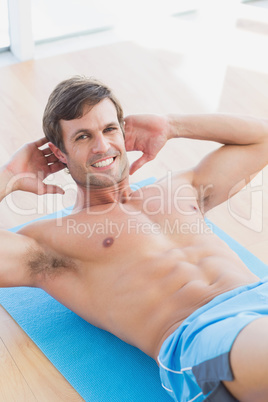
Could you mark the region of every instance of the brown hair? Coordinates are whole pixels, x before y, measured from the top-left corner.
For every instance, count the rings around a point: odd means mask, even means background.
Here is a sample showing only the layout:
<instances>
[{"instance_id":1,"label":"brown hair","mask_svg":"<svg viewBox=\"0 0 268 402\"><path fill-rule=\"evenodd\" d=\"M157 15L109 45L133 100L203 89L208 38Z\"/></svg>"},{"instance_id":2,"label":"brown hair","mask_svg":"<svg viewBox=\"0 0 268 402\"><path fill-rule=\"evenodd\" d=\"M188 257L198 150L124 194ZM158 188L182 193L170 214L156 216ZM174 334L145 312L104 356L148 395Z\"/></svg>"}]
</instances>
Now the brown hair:
<instances>
[{"instance_id":1,"label":"brown hair","mask_svg":"<svg viewBox=\"0 0 268 402\"><path fill-rule=\"evenodd\" d=\"M124 126L123 111L119 102L112 92L110 88L94 78L90 78L81 76L74 76L72 78L65 80L58 84L51 94L46 105L43 117L43 128L46 138L60 149L62 152L66 152L63 141L60 120L70 120L82 117L84 108L86 106L93 107L103 99L108 98L112 101L116 109L119 123L124 135Z\"/></svg>"}]
</instances>

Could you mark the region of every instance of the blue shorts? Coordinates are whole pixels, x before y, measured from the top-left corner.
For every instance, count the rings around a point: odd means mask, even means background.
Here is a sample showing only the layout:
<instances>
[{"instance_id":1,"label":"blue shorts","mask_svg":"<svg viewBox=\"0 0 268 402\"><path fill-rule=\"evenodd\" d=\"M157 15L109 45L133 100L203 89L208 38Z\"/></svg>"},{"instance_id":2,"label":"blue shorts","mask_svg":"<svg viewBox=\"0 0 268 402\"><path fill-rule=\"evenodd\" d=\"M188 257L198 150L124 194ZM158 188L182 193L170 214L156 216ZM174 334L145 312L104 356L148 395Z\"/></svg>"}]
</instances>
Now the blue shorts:
<instances>
[{"instance_id":1,"label":"blue shorts","mask_svg":"<svg viewBox=\"0 0 268 402\"><path fill-rule=\"evenodd\" d=\"M258 282L229 291L216 297L207 304L197 310L186 319L164 342L160 350L158 358L162 385L175 400L181 402L199 402L204 400L211 402L230 402L236 400L223 385L221 381L233 381L233 376L229 356L232 345L240 331L248 324L254 320L268 315L268 276Z\"/></svg>"}]
</instances>

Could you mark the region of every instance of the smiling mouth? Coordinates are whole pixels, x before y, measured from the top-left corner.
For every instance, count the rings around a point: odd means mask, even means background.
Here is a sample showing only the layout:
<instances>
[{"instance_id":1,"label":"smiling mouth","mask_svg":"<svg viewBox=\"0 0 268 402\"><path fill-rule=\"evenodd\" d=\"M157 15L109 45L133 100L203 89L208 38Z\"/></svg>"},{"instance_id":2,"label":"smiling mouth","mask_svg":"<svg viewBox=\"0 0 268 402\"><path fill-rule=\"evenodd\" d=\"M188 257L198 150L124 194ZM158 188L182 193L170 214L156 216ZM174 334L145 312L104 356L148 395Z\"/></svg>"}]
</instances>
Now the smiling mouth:
<instances>
[{"instance_id":1,"label":"smiling mouth","mask_svg":"<svg viewBox=\"0 0 268 402\"><path fill-rule=\"evenodd\" d=\"M115 159L115 157L110 157L112 158L108 158L99 162L97 162L94 164L92 164L92 166L98 168L102 167L106 167L112 164Z\"/></svg>"}]
</instances>

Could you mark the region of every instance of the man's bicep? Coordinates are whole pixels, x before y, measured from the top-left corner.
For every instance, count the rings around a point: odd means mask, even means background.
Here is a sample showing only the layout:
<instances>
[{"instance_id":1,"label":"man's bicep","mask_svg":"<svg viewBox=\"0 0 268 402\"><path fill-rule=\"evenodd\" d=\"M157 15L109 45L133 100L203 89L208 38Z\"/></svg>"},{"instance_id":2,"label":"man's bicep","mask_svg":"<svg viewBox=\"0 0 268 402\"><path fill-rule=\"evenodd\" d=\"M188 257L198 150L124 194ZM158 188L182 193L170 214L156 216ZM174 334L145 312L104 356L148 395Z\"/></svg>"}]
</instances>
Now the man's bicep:
<instances>
[{"instance_id":1,"label":"man's bicep","mask_svg":"<svg viewBox=\"0 0 268 402\"><path fill-rule=\"evenodd\" d=\"M254 144L250 145L224 145L204 158L194 170L193 179L193 186L197 189L199 196L199 201L205 212L227 200L243 188L258 172L264 168L267 163L268 146L260 146L260 144Z\"/></svg>"},{"instance_id":2,"label":"man's bicep","mask_svg":"<svg viewBox=\"0 0 268 402\"><path fill-rule=\"evenodd\" d=\"M0 262L0 287L30 286L33 286L33 280L28 265L29 258L35 247L35 241L29 237L6 231L7 230L0 230L0 253L1 257Z\"/></svg>"}]
</instances>

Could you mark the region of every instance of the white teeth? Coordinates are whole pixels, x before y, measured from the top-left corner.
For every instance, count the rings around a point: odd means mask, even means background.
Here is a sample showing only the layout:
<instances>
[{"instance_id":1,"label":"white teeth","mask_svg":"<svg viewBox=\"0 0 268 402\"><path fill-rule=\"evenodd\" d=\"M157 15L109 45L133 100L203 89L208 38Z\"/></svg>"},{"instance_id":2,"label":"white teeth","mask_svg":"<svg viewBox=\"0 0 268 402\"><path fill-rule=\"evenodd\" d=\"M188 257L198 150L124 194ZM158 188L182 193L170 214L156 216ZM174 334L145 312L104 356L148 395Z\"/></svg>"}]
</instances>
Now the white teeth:
<instances>
[{"instance_id":1,"label":"white teeth","mask_svg":"<svg viewBox=\"0 0 268 402\"><path fill-rule=\"evenodd\" d=\"M98 168L99 167L104 167L109 165L113 162L113 158L109 158L105 160L104 161L98 162L92 165L93 166Z\"/></svg>"}]
</instances>

